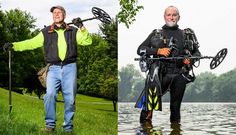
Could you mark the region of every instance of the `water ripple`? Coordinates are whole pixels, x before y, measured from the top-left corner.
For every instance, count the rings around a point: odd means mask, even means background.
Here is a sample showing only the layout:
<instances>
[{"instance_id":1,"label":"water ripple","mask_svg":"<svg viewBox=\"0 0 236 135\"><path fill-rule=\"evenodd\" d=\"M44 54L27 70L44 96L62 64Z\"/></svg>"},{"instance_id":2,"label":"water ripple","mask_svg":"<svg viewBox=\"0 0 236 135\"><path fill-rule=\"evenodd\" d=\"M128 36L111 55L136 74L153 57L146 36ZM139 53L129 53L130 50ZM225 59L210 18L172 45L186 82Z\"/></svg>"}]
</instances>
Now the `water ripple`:
<instances>
[{"instance_id":1,"label":"water ripple","mask_svg":"<svg viewBox=\"0 0 236 135\"><path fill-rule=\"evenodd\" d=\"M169 103L163 103L163 112L155 111L153 115L153 123L155 135L231 135L236 134L236 103L183 103L181 110L181 125L176 129L171 126L169 120ZM143 135L140 131L139 119L140 111L139 109L134 108L134 103L119 103L118 106L119 113L118 122L118 135Z\"/></svg>"}]
</instances>

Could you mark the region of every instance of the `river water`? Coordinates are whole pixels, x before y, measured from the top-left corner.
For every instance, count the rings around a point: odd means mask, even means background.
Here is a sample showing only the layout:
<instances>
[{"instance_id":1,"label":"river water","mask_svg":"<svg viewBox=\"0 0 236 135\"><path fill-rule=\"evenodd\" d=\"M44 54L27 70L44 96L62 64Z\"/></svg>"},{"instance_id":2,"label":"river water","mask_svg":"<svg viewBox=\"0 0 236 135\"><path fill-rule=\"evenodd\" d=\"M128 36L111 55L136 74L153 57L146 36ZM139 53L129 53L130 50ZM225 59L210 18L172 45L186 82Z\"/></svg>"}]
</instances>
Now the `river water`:
<instances>
[{"instance_id":1,"label":"river water","mask_svg":"<svg viewBox=\"0 0 236 135\"><path fill-rule=\"evenodd\" d=\"M181 110L181 125L174 127L170 125L169 118L170 114L169 107L169 103L163 103L162 112L156 110L153 115L153 124L155 132L155 135L236 135L236 103L182 103ZM129 103L119 103L118 106L119 113L118 118L118 135L138 135L142 134L139 122L140 109L134 108L134 103Z\"/></svg>"}]
</instances>

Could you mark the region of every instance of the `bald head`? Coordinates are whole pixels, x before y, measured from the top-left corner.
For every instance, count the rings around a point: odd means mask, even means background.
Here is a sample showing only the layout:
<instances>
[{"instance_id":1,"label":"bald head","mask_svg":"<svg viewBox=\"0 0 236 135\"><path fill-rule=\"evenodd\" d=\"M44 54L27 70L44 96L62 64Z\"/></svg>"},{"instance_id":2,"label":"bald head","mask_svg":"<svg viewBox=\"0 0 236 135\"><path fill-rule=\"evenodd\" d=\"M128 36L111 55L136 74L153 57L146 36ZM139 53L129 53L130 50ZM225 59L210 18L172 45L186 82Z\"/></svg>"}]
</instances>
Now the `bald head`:
<instances>
[{"instance_id":1,"label":"bald head","mask_svg":"<svg viewBox=\"0 0 236 135\"><path fill-rule=\"evenodd\" d=\"M164 15L169 11L171 10L175 12L176 12L177 15L179 15L179 11L177 7L173 6L168 6L165 10Z\"/></svg>"}]
</instances>

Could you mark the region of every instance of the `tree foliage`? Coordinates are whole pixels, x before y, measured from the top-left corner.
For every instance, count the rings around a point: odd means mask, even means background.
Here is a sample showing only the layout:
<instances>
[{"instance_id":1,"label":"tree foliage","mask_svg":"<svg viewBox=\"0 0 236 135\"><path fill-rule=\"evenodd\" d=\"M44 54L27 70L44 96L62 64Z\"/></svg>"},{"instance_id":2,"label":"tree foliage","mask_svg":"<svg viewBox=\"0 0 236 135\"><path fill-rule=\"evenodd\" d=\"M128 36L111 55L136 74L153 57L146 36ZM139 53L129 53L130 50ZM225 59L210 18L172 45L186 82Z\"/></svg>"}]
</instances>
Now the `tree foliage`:
<instances>
[{"instance_id":1,"label":"tree foliage","mask_svg":"<svg viewBox=\"0 0 236 135\"><path fill-rule=\"evenodd\" d=\"M142 6L138 5L138 1L136 0L119 0L120 8L120 12L118 14L118 19L119 23L123 23L125 24L128 29L130 25L136 20L135 17L140 10L145 8Z\"/></svg>"},{"instance_id":2,"label":"tree foliage","mask_svg":"<svg viewBox=\"0 0 236 135\"><path fill-rule=\"evenodd\" d=\"M5 12L1 12L0 19L1 24L3 24L3 27L1 27L2 36L1 37L1 49L5 42L15 42L20 41L31 38L40 32L39 31L38 29L35 29L35 25L36 19L31 16L30 13L25 12L27 11L22 11L18 9L13 9L15 10L10 10ZM35 75L38 69L43 66L43 58L42 49L37 49L37 50L21 52L13 52L12 55L12 84L13 88L20 87L28 87L25 85L32 83L32 82L25 83L25 82L29 76L31 76ZM0 74L2 75L1 79L0 80L0 87L4 87L8 86L8 54L3 52L2 48L0 52L1 59L2 59L0 64L1 68ZM32 80L34 79L30 79L28 80Z\"/></svg>"},{"instance_id":3,"label":"tree foliage","mask_svg":"<svg viewBox=\"0 0 236 135\"><path fill-rule=\"evenodd\" d=\"M190 102L236 102L236 69L233 70L218 76L210 72L206 72L202 73L197 76L195 81L192 83L187 84L187 86L183 100L183 101ZM126 67L122 68L119 72L119 101L136 101L139 95L144 87L144 83L145 79L141 77L136 77L140 79L133 79L135 74L136 75L140 73L134 73L139 71L134 71L133 66L127 65ZM169 95L168 93L164 96L163 101L169 101Z\"/></svg>"},{"instance_id":4,"label":"tree foliage","mask_svg":"<svg viewBox=\"0 0 236 135\"><path fill-rule=\"evenodd\" d=\"M119 81L118 90L119 88L118 96L118 100L121 101L130 101L130 99L132 99L138 96L139 93L140 95L140 92L137 92L142 90L143 86L141 86L139 81L143 79L139 71L135 69L134 65L133 64L129 64L125 67L122 67L120 71L119 72Z\"/></svg>"},{"instance_id":5,"label":"tree foliage","mask_svg":"<svg viewBox=\"0 0 236 135\"><path fill-rule=\"evenodd\" d=\"M196 81L187 88L186 94L184 100L185 101L205 101L210 102L208 101L221 102L235 102L236 100L235 95L236 97L236 73L236 69L232 70L219 76L217 76L211 73L207 72L198 75ZM190 95L189 93L194 93Z\"/></svg>"},{"instance_id":6,"label":"tree foliage","mask_svg":"<svg viewBox=\"0 0 236 135\"><path fill-rule=\"evenodd\" d=\"M119 58L118 57L118 28L117 17L116 16L115 20L112 20L110 25L108 25L104 24L99 27L101 31L104 36L104 38L107 42L109 45L109 49L107 50L107 54L110 58L115 59Z\"/></svg>"},{"instance_id":7,"label":"tree foliage","mask_svg":"<svg viewBox=\"0 0 236 135\"><path fill-rule=\"evenodd\" d=\"M92 36L93 40L93 44L90 46L79 46L78 49L78 65L79 69L78 80L79 87L78 92L81 93L94 96L104 97L116 101L117 99L118 88L117 87L118 83L117 74L117 21L112 19L112 23L108 25L103 23L100 27L103 37L97 34L93 34Z\"/></svg>"},{"instance_id":8,"label":"tree foliage","mask_svg":"<svg viewBox=\"0 0 236 135\"><path fill-rule=\"evenodd\" d=\"M188 84L185 95L184 100L185 101L200 101L205 102L214 101L213 95L214 93L213 87L215 82L213 81L216 79L216 75L215 75L210 72L206 72L204 73L200 73L202 74L198 75L196 80L192 83Z\"/></svg>"}]
</instances>

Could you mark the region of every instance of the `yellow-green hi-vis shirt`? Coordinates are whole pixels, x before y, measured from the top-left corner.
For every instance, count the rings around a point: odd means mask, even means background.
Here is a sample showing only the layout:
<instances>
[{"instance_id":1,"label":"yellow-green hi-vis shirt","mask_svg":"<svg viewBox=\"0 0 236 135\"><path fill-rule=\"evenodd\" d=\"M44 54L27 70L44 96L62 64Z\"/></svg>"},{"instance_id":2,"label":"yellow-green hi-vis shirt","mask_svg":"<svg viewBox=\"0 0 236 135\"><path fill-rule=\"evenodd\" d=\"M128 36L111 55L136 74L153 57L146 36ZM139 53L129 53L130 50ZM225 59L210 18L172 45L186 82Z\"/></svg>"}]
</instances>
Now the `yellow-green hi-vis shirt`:
<instances>
[{"instance_id":1,"label":"yellow-green hi-vis shirt","mask_svg":"<svg viewBox=\"0 0 236 135\"><path fill-rule=\"evenodd\" d=\"M31 39L26 40L18 42L14 42L13 45L14 52L15 51L19 51L32 50L43 46L44 41L44 37L42 32L41 31L38 35ZM64 35L65 29L59 29L54 31L58 34L58 45L57 43L58 49L58 55L62 62L65 58L67 50L67 46L65 37ZM91 45L92 43L92 39L90 35L87 30L88 29L79 30L79 28L76 34L76 39L77 45L83 45L81 46Z\"/></svg>"}]
</instances>

